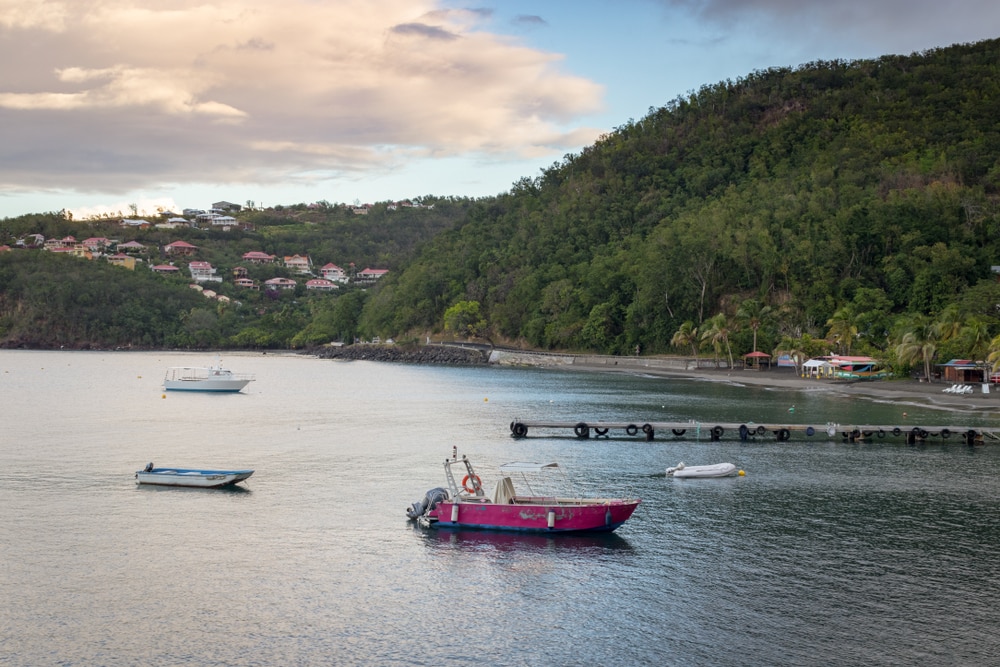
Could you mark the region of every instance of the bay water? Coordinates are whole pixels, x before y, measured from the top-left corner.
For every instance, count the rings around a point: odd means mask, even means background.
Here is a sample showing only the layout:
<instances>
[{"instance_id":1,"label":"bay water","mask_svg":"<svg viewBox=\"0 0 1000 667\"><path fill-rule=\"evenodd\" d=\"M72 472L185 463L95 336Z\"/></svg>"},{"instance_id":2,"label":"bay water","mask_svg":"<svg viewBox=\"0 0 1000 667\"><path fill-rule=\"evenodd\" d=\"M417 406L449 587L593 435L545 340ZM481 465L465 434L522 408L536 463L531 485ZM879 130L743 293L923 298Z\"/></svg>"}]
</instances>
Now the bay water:
<instances>
[{"instance_id":1,"label":"bay water","mask_svg":"<svg viewBox=\"0 0 1000 667\"><path fill-rule=\"evenodd\" d=\"M966 446L955 436L911 446L891 437L850 444L824 435L826 422L998 427L996 413L943 411L851 396L679 379L532 369L435 367L324 360L293 354L224 354L225 367L258 377L242 394L220 395L162 391L167 366L214 364L214 353L4 351L0 353L0 596L0 665L571 665L994 665L1000 652L1000 457L998 445ZM514 460L559 461L586 495L637 495L643 502L632 519L612 535L555 537L420 529L406 519L404 509L444 481L442 463L454 447L471 458L489 489L497 465ZM511 438L509 424L516 419L568 421L684 421L706 424L681 436L576 438L570 430ZM230 491L136 487L133 473L151 461L158 465L256 469L248 483ZM712 423L783 421L816 425L817 436L710 442L706 434ZM682 461L690 465L733 462L747 475L715 480L673 480L664 471Z\"/></svg>"}]
</instances>

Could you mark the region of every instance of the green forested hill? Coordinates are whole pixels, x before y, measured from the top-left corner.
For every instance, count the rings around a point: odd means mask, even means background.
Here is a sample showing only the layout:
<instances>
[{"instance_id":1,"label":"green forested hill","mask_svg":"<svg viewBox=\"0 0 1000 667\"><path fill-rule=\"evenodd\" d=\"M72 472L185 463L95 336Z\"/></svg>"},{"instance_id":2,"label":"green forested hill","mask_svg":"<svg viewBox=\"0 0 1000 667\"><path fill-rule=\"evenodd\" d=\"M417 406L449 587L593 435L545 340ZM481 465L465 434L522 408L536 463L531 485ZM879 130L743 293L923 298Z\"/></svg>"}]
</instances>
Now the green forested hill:
<instances>
[{"instance_id":1,"label":"green forested hill","mask_svg":"<svg viewBox=\"0 0 1000 667\"><path fill-rule=\"evenodd\" d=\"M443 234L365 306L363 327L394 333L439 328L449 306L478 306L481 334L534 347L622 352L687 350L670 345L686 322L710 342L727 341L738 352L750 352L756 332L758 349L769 350L827 336L843 348L883 351L922 318L980 318L992 335L999 334L997 276L990 267L1000 263L1000 39L869 61L812 63L795 68L773 69L709 86L621 126L584 151L516 184L507 195L477 202L462 225Z\"/></svg>"}]
</instances>

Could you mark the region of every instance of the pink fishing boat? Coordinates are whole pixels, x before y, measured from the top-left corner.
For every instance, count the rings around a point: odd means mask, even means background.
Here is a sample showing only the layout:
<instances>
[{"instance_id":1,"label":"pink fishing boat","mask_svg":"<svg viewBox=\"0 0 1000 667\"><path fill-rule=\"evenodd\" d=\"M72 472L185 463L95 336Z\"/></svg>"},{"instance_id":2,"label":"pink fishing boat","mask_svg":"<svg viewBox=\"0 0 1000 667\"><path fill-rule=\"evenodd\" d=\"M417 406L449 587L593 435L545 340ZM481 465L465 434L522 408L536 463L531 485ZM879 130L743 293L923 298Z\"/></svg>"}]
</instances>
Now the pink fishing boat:
<instances>
[{"instance_id":1,"label":"pink fishing boat","mask_svg":"<svg viewBox=\"0 0 1000 667\"><path fill-rule=\"evenodd\" d=\"M556 495L535 495L527 476L561 471L557 463L540 463L517 462L500 466L500 477L491 496L486 495L481 480L467 457L454 455L444 463L447 488L439 487L428 491L423 500L415 503L407 510L408 517L426 527L497 530L553 534L561 533L609 532L615 530L631 517L641 500L637 498L585 498ZM527 496L515 492L512 475L519 475L528 489ZM462 479L458 483L453 466L457 466Z\"/></svg>"}]
</instances>

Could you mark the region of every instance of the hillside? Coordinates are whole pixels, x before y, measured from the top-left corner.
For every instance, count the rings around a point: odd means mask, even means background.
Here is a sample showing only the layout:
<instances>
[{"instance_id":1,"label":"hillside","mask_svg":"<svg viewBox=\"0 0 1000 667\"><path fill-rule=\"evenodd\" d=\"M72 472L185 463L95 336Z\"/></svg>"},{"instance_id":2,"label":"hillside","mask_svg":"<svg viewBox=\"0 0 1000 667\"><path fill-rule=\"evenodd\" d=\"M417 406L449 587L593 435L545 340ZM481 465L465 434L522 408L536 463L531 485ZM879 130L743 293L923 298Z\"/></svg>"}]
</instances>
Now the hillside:
<instances>
[{"instance_id":1,"label":"hillside","mask_svg":"<svg viewBox=\"0 0 1000 667\"><path fill-rule=\"evenodd\" d=\"M763 350L829 337L841 347L885 353L899 327L946 313L979 318L993 335L999 334L995 264L999 264L1000 118L1000 40L854 62L821 62L751 73L744 78L708 86L624 124L592 146L519 183L505 196L476 202L463 225L443 233L366 304L361 326L388 336L441 328L446 310L457 303L476 302L484 319L479 328L494 340L546 349L557 348L615 353L687 351L670 343L685 325L698 330L710 349L724 340L736 353ZM850 335L829 335L839 327Z\"/></svg>"},{"instance_id":2,"label":"hillside","mask_svg":"<svg viewBox=\"0 0 1000 667\"><path fill-rule=\"evenodd\" d=\"M75 348L274 348L305 347L334 340L353 341L357 334L357 317L371 287L351 280L328 292L311 291L305 286L327 263L339 265L350 276L369 267L393 272L416 253L420 245L463 219L469 200L427 197L424 207L391 207L383 203L366 208L366 215L357 215L347 206L299 204L237 213L240 228L157 227L163 220L153 215L144 226L122 226L120 217L82 221L67 220L63 214L36 214L1 221L0 245L10 245L11 252L0 252L0 347ZM76 256L35 247L35 235L54 241L75 237L77 250L85 238L106 238L110 245ZM193 291L189 264L208 261L218 282L202 282L203 291ZM312 263L311 275L301 275L282 266L284 256L307 255ZM110 264L108 259L129 241L140 245L127 251L135 262L134 271ZM294 280L294 289L275 291L259 288L274 277ZM166 247L179 240L196 247L192 255L168 255ZM247 263L242 255L254 251L275 257L270 265ZM155 275L149 267L165 264L176 265L176 275ZM237 272L255 288L245 288L236 283Z\"/></svg>"}]
</instances>

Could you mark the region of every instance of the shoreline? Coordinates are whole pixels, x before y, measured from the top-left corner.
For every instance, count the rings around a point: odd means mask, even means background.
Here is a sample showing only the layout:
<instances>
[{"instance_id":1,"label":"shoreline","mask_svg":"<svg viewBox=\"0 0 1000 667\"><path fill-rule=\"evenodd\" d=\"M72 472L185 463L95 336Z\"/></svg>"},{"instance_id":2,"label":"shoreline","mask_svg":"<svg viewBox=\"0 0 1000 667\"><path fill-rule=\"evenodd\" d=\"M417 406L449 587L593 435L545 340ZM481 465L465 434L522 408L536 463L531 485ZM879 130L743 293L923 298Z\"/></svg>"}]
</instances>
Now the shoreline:
<instances>
[{"instance_id":1,"label":"shoreline","mask_svg":"<svg viewBox=\"0 0 1000 667\"><path fill-rule=\"evenodd\" d=\"M1000 386L990 385L990 393L983 394L981 384L973 384L973 394L950 394L943 391L955 384L949 381L925 383L914 380L900 380L842 381L799 377L792 371L778 370L678 369L643 367L636 365L624 365L613 368L585 363L566 364L538 364L546 368L570 371L624 373L726 383L737 385L750 385L795 391L833 393L876 401L916 405L940 410L978 412L1000 409Z\"/></svg>"}]
</instances>

